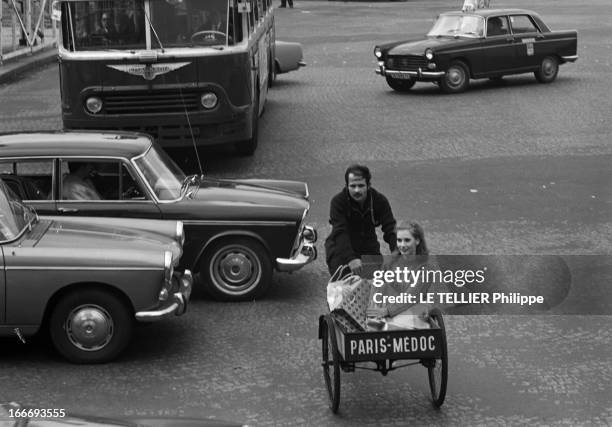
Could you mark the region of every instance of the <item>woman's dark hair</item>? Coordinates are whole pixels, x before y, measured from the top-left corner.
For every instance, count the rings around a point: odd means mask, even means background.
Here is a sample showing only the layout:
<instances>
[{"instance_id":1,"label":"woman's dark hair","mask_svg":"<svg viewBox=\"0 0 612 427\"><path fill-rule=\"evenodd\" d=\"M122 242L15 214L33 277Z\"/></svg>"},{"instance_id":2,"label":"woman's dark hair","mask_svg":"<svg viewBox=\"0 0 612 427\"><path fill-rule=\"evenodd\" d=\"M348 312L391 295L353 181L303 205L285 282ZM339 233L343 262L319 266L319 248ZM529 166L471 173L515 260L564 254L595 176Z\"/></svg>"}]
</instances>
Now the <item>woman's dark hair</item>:
<instances>
[{"instance_id":1,"label":"woman's dark hair","mask_svg":"<svg viewBox=\"0 0 612 427\"><path fill-rule=\"evenodd\" d=\"M416 248L416 255L428 255L429 253L426 242L423 229L418 223L411 221L407 221L405 222L401 222L397 224L395 230L396 234L401 230L405 230L409 232L414 238L420 240Z\"/></svg>"},{"instance_id":2,"label":"woman's dark hair","mask_svg":"<svg viewBox=\"0 0 612 427\"><path fill-rule=\"evenodd\" d=\"M345 183L348 187L348 180L351 173L355 176L365 179L367 186L370 186L371 174L369 168L363 165L353 164L346 169L345 176Z\"/></svg>"}]
</instances>

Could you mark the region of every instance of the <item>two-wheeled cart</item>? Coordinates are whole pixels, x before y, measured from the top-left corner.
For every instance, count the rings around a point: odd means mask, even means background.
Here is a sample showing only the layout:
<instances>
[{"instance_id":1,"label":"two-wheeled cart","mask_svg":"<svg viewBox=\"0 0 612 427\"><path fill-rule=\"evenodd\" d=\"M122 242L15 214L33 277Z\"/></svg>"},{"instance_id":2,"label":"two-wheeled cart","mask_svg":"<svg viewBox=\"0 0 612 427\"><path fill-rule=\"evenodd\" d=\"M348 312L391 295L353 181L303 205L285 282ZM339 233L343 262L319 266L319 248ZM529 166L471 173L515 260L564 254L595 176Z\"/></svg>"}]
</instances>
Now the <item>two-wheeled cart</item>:
<instances>
[{"instance_id":1,"label":"two-wheeled cart","mask_svg":"<svg viewBox=\"0 0 612 427\"><path fill-rule=\"evenodd\" d=\"M390 371L403 367L421 364L427 368L431 395L434 406L439 407L443 404L446 392L448 372L447 344L443 318L439 309L432 309L429 320L431 328L425 329L409 329L382 331L366 331L348 332L341 323L335 321L334 313L319 316L319 337L322 343L322 364L325 382L328 390L331 410L336 413L339 409L341 384L340 372L353 372L357 369L366 369L380 372L384 377ZM412 360L401 364L397 363L406 360Z\"/></svg>"}]
</instances>

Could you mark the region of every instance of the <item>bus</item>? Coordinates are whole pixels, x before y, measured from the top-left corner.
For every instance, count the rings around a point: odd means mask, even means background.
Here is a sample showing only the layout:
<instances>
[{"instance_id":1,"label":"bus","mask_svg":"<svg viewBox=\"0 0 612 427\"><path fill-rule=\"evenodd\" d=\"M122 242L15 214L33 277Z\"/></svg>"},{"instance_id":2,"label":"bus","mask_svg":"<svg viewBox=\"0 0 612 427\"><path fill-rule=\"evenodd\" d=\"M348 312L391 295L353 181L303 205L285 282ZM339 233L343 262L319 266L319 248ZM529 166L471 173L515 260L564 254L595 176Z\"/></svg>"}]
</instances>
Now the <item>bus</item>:
<instances>
[{"instance_id":1,"label":"bus","mask_svg":"<svg viewBox=\"0 0 612 427\"><path fill-rule=\"evenodd\" d=\"M237 153L248 156L256 150L258 139L258 121L266 100L268 89L275 77L275 32L272 0L54 0L52 18L60 22L59 52L60 86L63 125L65 129L103 129L139 131L150 134L165 148L233 144Z\"/></svg>"}]
</instances>

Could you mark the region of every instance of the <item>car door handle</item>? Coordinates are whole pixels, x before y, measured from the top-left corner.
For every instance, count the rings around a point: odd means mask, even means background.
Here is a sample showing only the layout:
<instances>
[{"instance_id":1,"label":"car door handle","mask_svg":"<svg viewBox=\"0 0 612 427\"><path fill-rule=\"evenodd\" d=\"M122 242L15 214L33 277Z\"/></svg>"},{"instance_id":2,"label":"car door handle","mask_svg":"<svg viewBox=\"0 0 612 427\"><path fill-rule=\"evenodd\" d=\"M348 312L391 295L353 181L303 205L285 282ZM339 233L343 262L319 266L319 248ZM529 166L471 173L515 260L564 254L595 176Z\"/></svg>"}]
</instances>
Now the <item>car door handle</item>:
<instances>
[{"instance_id":1,"label":"car door handle","mask_svg":"<svg viewBox=\"0 0 612 427\"><path fill-rule=\"evenodd\" d=\"M61 213L74 213L79 211L79 210L75 208L71 208L59 207L58 210Z\"/></svg>"}]
</instances>

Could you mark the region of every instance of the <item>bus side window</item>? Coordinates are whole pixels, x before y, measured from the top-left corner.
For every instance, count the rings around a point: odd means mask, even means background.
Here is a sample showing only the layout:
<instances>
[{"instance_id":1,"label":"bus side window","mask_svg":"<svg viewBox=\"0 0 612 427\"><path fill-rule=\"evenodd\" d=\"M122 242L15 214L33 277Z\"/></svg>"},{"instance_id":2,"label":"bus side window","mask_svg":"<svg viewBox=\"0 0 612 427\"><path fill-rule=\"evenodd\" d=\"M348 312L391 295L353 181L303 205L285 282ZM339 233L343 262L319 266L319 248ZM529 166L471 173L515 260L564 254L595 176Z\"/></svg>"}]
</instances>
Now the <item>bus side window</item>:
<instances>
[{"instance_id":1,"label":"bus side window","mask_svg":"<svg viewBox=\"0 0 612 427\"><path fill-rule=\"evenodd\" d=\"M229 20L230 18L228 33L229 31L230 44L232 40L234 44L239 43L243 40L242 21L242 17L240 13L238 13L238 8L234 6L230 8Z\"/></svg>"}]
</instances>

